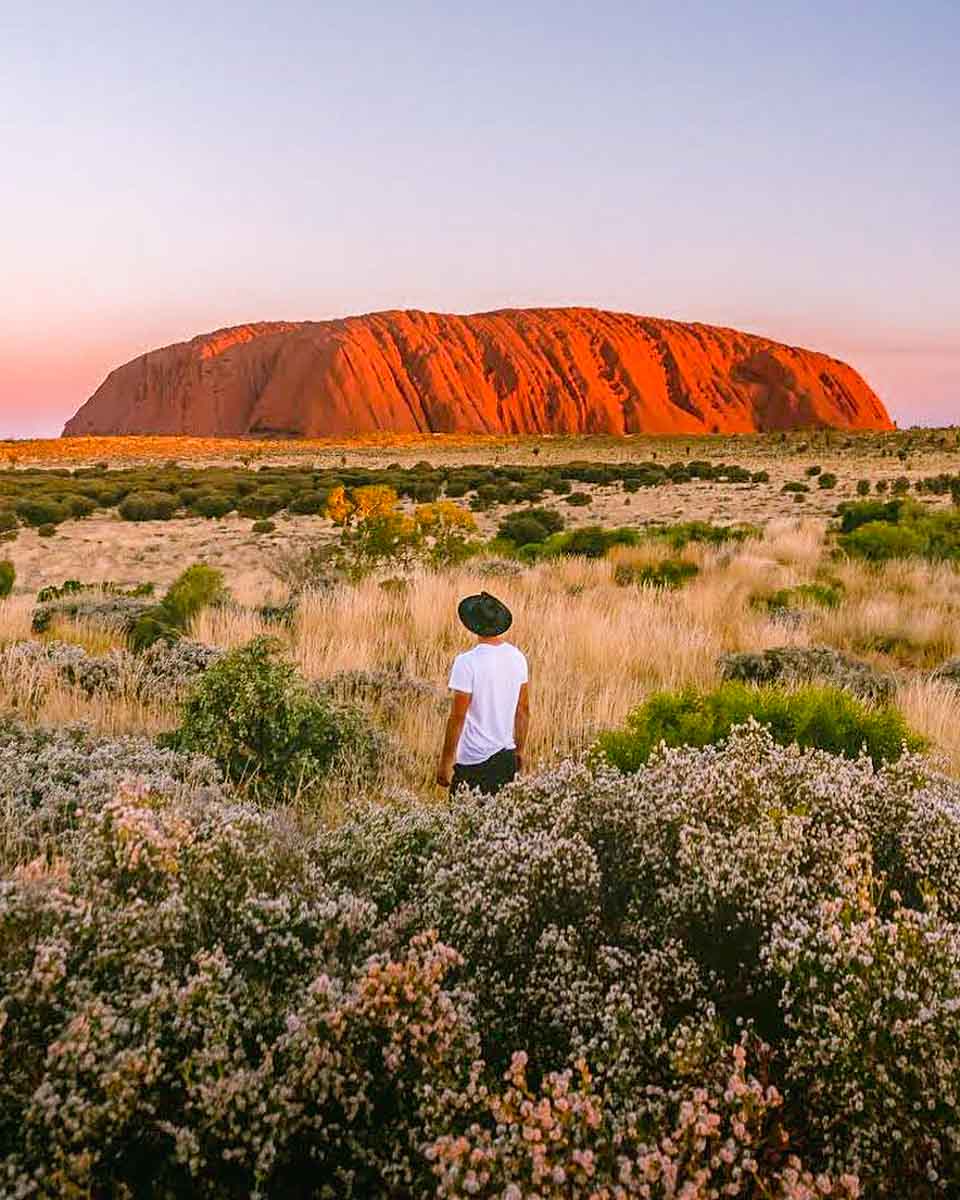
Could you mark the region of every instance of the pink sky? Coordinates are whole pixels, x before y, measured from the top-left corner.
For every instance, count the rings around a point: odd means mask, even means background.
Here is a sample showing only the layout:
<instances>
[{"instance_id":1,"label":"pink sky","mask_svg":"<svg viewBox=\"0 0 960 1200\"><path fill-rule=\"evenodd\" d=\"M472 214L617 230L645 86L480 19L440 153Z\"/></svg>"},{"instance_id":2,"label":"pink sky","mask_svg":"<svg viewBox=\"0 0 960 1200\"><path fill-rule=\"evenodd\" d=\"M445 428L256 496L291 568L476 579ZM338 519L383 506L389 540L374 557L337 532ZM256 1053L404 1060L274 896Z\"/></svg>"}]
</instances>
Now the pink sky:
<instances>
[{"instance_id":1,"label":"pink sky","mask_svg":"<svg viewBox=\"0 0 960 1200\"><path fill-rule=\"evenodd\" d=\"M301 0L171 2L162 10L108 0L71 5L35 0L0 8L0 231L0 435L55 434L112 368L149 349L238 322L328 317L405 307L466 313L508 306L578 304L727 325L832 353L859 369L901 424L960 422L960 70L960 6L953 0L873 0L811 0L803 5L692 0L664 6L617 0L571 5L545 0L467 6L419 0L392 6L368 0L330 7Z\"/></svg>"}]
</instances>

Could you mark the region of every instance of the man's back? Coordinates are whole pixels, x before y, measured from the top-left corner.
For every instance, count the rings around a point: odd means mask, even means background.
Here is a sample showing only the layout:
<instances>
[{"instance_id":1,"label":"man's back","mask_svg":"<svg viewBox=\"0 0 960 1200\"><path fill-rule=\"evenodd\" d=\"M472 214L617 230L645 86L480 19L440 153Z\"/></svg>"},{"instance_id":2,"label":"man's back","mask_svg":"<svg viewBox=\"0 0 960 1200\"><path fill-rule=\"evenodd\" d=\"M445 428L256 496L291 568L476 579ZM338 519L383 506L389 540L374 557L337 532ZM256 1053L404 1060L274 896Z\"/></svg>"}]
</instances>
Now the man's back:
<instances>
[{"instance_id":1,"label":"man's back","mask_svg":"<svg viewBox=\"0 0 960 1200\"><path fill-rule=\"evenodd\" d=\"M516 646L506 642L493 643L481 642L470 650L456 656L448 685L455 691L469 694L471 698L457 748L456 763L467 765L482 763L501 750L515 748L515 720L521 689L528 680L528 667L526 658Z\"/></svg>"}]
</instances>

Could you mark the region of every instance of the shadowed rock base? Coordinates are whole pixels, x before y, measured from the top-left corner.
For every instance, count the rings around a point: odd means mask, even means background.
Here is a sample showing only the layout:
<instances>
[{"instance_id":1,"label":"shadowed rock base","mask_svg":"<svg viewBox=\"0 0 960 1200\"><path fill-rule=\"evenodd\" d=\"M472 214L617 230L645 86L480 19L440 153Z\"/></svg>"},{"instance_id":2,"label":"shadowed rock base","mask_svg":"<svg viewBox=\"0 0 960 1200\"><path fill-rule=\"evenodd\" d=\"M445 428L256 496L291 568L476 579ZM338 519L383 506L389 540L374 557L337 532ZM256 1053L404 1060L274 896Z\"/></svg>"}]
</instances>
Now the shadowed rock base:
<instances>
[{"instance_id":1,"label":"shadowed rock base","mask_svg":"<svg viewBox=\"0 0 960 1200\"><path fill-rule=\"evenodd\" d=\"M135 434L212 436L281 435L317 437L386 432L599 434L747 432L817 426L864 430L894 428L882 403L856 371L831 357L729 329L582 308L503 310L469 317L401 310L320 322L254 324L223 330L145 354L114 371L65 427L64 436Z\"/></svg>"}]
</instances>

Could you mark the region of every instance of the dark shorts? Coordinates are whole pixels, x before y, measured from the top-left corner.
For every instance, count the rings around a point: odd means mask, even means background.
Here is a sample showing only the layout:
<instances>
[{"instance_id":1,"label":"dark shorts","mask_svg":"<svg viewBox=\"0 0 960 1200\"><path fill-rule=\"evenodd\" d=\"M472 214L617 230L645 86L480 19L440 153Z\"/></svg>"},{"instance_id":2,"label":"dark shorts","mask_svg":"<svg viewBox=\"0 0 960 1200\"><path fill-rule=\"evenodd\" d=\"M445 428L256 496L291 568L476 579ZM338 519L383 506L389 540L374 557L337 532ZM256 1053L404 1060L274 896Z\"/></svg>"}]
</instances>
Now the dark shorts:
<instances>
[{"instance_id":1,"label":"dark shorts","mask_svg":"<svg viewBox=\"0 0 960 1200\"><path fill-rule=\"evenodd\" d=\"M455 765L450 786L451 795L462 788L476 789L487 795L493 795L517 776L517 758L515 749L503 749L481 763L469 765L459 763Z\"/></svg>"}]
</instances>

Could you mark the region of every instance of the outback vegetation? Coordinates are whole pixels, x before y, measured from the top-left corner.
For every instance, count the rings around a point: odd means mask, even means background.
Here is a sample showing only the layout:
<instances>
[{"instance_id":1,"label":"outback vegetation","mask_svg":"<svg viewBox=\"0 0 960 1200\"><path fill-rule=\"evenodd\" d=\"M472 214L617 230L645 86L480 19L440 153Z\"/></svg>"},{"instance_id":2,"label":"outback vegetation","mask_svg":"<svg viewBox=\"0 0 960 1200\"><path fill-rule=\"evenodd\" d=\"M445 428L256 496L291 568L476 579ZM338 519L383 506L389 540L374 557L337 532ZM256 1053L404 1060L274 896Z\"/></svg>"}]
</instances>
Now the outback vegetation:
<instances>
[{"instance_id":1,"label":"outback vegetation","mask_svg":"<svg viewBox=\"0 0 960 1200\"><path fill-rule=\"evenodd\" d=\"M889 480L839 468L826 439L768 438L748 468L646 446L637 461L581 461L546 443L521 464L193 464L39 467L18 462L0 476L10 560L0 567L0 1194L13 1196L572 1197L932 1197L960 1192L960 497L952 470L914 468L911 457L957 449L951 432L864 438L891 459ZM440 798L432 786L450 657L466 644L452 615L459 596L486 587L507 601L532 668L535 709L527 775L493 800ZM15 553L31 529L80 527L98 512L148 538L158 522L244 520L271 549L269 591L208 562L181 562L175 575L104 580L76 570L40 589ZM724 522L704 518L698 487L767 489L779 516ZM688 499L674 520L634 506L643 496L675 491ZM617 521L603 519L603 490L620 496Z\"/></svg>"}]
</instances>

